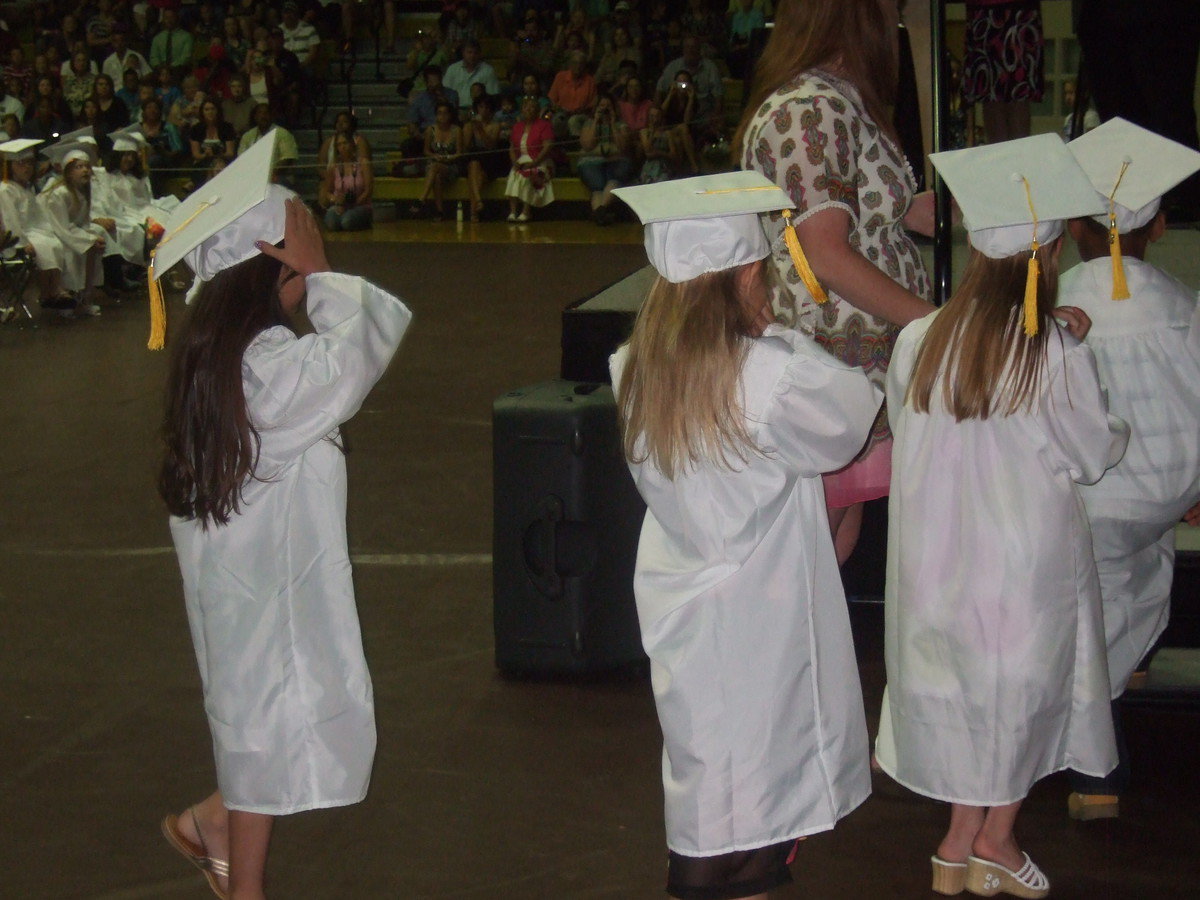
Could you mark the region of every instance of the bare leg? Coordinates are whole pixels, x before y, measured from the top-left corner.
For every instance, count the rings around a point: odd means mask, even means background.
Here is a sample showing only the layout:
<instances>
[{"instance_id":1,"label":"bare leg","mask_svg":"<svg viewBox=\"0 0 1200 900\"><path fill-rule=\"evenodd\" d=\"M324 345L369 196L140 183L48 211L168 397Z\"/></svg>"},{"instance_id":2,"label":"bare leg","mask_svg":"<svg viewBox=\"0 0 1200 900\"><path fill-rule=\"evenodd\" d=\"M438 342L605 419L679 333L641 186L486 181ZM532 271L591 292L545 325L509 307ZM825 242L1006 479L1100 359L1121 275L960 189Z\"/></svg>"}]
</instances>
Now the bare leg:
<instances>
[{"instance_id":1,"label":"bare leg","mask_svg":"<svg viewBox=\"0 0 1200 900\"><path fill-rule=\"evenodd\" d=\"M430 162L427 167L425 183L419 202L421 204L427 202L433 190L433 186L437 173L437 163Z\"/></svg>"},{"instance_id":2,"label":"bare leg","mask_svg":"<svg viewBox=\"0 0 1200 900\"><path fill-rule=\"evenodd\" d=\"M863 503L859 503L846 507L826 507L837 560L839 566L843 565L853 552L860 534L863 514Z\"/></svg>"},{"instance_id":3,"label":"bare leg","mask_svg":"<svg viewBox=\"0 0 1200 900\"><path fill-rule=\"evenodd\" d=\"M515 198L509 198L510 211L510 215L514 217L517 215L518 211L519 201Z\"/></svg>"},{"instance_id":4,"label":"bare leg","mask_svg":"<svg viewBox=\"0 0 1200 900\"><path fill-rule=\"evenodd\" d=\"M210 858L229 861L230 835L229 836L230 815L224 804L222 795L218 791L178 815L178 829L188 841L197 846L204 847ZM225 878L218 878L224 888Z\"/></svg>"},{"instance_id":5,"label":"bare leg","mask_svg":"<svg viewBox=\"0 0 1200 900\"><path fill-rule=\"evenodd\" d=\"M947 862L958 863L965 862L972 851L974 841L984 824L988 808L958 804L951 804L951 813L949 827L937 850L938 857Z\"/></svg>"},{"instance_id":6,"label":"bare leg","mask_svg":"<svg viewBox=\"0 0 1200 900\"><path fill-rule=\"evenodd\" d=\"M1022 800L1012 804L988 809L982 825L972 842L972 854L986 860L999 863L1015 871L1021 868L1024 863L1023 856L1012 831Z\"/></svg>"},{"instance_id":7,"label":"bare leg","mask_svg":"<svg viewBox=\"0 0 1200 900\"><path fill-rule=\"evenodd\" d=\"M437 171L436 177L433 180L433 190L436 213L440 217L444 216L443 203L445 186L447 179L447 173L443 166L439 164L431 164L431 168L436 165Z\"/></svg>"},{"instance_id":8,"label":"bare leg","mask_svg":"<svg viewBox=\"0 0 1200 900\"><path fill-rule=\"evenodd\" d=\"M482 207L481 192L483 181L483 172L481 164L477 160L473 160L468 163L467 170L467 178L472 217L477 217L479 211Z\"/></svg>"},{"instance_id":9,"label":"bare leg","mask_svg":"<svg viewBox=\"0 0 1200 900\"><path fill-rule=\"evenodd\" d=\"M531 205L527 202L522 204L521 214L527 218L531 216Z\"/></svg>"},{"instance_id":10,"label":"bare leg","mask_svg":"<svg viewBox=\"0 0 1200 900\"><path fill-rule=\"evenodd\" d=\"M273 822L273 816L239 811L230 811L228 815L229 825L230 899L235 900L265 900L264 883L266 859Z\"/></svg>"}]
</instances>

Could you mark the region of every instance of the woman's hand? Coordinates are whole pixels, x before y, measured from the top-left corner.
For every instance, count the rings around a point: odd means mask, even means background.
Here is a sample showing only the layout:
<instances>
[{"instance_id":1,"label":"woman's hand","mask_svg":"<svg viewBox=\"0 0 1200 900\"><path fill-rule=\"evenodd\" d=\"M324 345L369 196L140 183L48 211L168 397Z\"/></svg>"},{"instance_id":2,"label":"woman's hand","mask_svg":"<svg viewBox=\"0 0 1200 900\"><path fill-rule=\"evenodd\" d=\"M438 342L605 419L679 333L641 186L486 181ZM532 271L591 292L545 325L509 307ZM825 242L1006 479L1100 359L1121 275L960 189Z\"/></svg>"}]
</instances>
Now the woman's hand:
<instances>
[{"instance_id":1,"label":"woman's hand","mask_svg":"<svg viewBox=\"0 0 1200 900\"><path fill-rule=\"evenodd\" d=\"M936 195L934 191L930 190L915 195L910 206L903 219L904 226L909 230L928 237L932 237L934 233L936 224Z\"/></svg>"},{"instance_id":2,"label":"woman's hand","mask_svg":"<svg viewBox=\"0 0 1200 900\"><path fill-rule=\"evenodd\" d=\"M261 240L256 242L256 247L264 254L280 261L285 267L301 277L330 270L321 234L316 221L300 198L290 198L285 203L286 212L284 246L280 248Z\"/></svg>"},{"instance_id":3,"label":"woman's hand","mask_svg":"<svg viewBox=\"0 0 1200 900\"><path fill-rule=\"evenodd\" d=\"M1061 322L1068 332L1080 341L1084 340L1092 324L1090 317L1081 308L1070 306L1060 306L1055 309L1052 314L1055 319Z\"/></svg>"},{"instance_id":4,"label":"woman's hand","mask_svg":"<svg viewBox=\"0 0 1200 900\"><path fill-rule=\"evenodd\" d=\"M1189 525L1194 526L1200 526L1200 503L1198 503L1184 514L1184 521Z\"/></svg>"}]
</instances>

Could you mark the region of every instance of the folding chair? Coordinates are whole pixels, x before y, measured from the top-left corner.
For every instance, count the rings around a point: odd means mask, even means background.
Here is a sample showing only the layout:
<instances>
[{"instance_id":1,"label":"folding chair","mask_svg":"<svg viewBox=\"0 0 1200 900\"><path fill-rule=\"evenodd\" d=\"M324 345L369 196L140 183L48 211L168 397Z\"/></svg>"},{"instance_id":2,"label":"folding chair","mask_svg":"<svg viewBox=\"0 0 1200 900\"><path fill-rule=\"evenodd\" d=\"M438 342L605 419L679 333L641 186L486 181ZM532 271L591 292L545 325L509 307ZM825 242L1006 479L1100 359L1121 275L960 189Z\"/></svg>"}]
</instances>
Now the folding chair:
<instances>
[{"instance_id":1,"label":"folding chair","mask_svg":"<svg viewBox=\"0 0 1200 900\"><path fill-rule=\"evenodd\" d=\"M0 254L0 307L13 311L2 318L7 322L19 318L24 314L23 323L37 324L24 298L24 293L30 279L37 269L33 259L27 255L23 249L9 247Z\"/></svg>"}]
</instances>

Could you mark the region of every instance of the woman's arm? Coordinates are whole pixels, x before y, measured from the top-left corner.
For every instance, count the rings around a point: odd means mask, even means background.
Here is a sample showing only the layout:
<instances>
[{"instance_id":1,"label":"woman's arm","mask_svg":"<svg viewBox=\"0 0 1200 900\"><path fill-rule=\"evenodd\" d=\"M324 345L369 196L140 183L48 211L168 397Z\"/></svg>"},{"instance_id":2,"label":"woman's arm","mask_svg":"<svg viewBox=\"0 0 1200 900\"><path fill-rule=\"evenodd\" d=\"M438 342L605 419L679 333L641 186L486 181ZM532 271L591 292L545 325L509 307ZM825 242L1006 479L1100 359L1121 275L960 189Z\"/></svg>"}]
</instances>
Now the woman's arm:
<instances>
[{"instance_id":1,"label":"woman's arm","mask_svg":"<svg viewBox=\"0 0 1200 900\"><path fill-rule=\"evenodd\" d=\"M359 170L362 174L363 184L363 189L356 198L356 203L361 204L366 204L371 202L373 189L373 172L371 164L368 162L364 163L360 161L359 166Z\"/></svg>"},{"instance_id":2,"label":"woman's arm","mask_svg":"<svg viewBox=\"0 0 1200 900\"><path fill-rule=\"evenodd\" d=\"M595 149L598 143L598 129L594 117L587 121L581 130L579 137L580 146L580 150L586 153L590 152Z\"/></svg>"},{"instance_id":3,"label":"woman's arm","mask_svg":"<svg viewBox=\"0 0 1200 900\"><path fill-rule=\"evenodd\" d=\"M334 183L336 163L326 168L319 186L318 199L319 205L327 208L333 205L333 199Z\"/></svg>"},{"instance_id":4,"label":"woman's arm","mask_svg":"<svg viewBox=\"0 0 1200 900\"><path fill-rule=\"evenodd\" d=\"M425 131L424 136L423 153L426 158L433 158L433 153L432 143L433 139L433 130L434 126L428 126Z\"/></svg>"},{"instance_id":5,"label":"woman's arm","mask_svg":"<svg viewBox=\"0 0 1200 900\"><path fill-rule=\"evenodd\" d=\"M191 153L193 161L197 163L203 162L205 158L205 155L201 146L201 143L194 138L189 138Z\"/></svg>"},{"instance_id":6,"label":"woman's arm","mask_svg":"<svg viewBox=\"0 0 1200 900\"><path fill-rule=\"evenodd\" d=\"M934 306L898 284L850 246L851 216L846 210L834 207L820 210L795 226L797 236L816 277L823 287L837 294L859 310L899 326L903 326L932 312Z\"/></svg>"}]
</instances>

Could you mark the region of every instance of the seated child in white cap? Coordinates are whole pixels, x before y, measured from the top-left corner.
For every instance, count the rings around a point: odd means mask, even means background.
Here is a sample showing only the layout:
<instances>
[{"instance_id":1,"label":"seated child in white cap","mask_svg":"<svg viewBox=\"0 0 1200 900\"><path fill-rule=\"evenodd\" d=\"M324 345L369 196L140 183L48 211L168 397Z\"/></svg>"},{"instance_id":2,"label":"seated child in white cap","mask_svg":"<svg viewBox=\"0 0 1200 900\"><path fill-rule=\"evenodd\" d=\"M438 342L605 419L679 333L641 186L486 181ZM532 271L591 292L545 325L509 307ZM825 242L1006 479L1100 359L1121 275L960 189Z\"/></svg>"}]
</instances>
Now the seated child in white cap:
<instances>
[{"instance_id":1,"label":"seated child in white cap","mask_svg":"<svg viewBox=\"0 0 1200 900\"><path fill-rule=\"evenodd\" d=\"M630 339L610 359L626 455L646 511L633 581L643 643L651 661L654 695L664 737L663 770L668 858L667 892L675 898L754 898L791 879L787 867L800 837L829 829L868 797L870 786L865 719L845 601L824 505L821 474L844 466L861 449L883 397L861 371L838 362L807 337L772 323L768 278L770 246L757 213L792 207L787 195L757 172L738 172L616 190L646 224L646 252L659 275L640 311Z\"/></svg>"},{"instance_id":2,"label":"seated child in white cap","mask_svg":"<svg viewBox=\"0 0 1200 900\"><path fill-rule=\"evenodd\" d=\"M175 339L168 381L159 487L169 511L215 754L217 791L182 814L166 816L161 826L169 842L202 871L218 896L260 897L273 816L362 801L368 786L375 747L372 688L361 645L346 537L346 470L337 428L354 414L388 365L412 316L402 301L360 278L330 272L317 223L296 195L269 182L274 139L268 135L174 212L152 260L151 280L183 258L196 275L194 310ZM157 291L152 289L153 343L160 346L165 324ZM290 318L304 302L315 333L297 337Z\"/></svg>"},{"instance_id":3,"label":"seated child in white cap","mask_svg":"<svg viewBox=\"0 0 1200 900\"><path fill-rule=\"evenodd\" d=\"M103 284L102 256L109 236L106 222L94 215L92 208L92 168L98 160L98 151L94 140L61 141L42 151L60 169L60 175L51 180L37 198L44 216L63 248L62 287L76 295L75 313L92 316L99 315L100 310L93 300L93 288Z\"/></svg>"},{"instance_id":4,"label":"seated child in white cap","mask_svg":"<svg viewBox=\"0 0 1200 900\"><path fill-rule=\"evenodd\" d=\"M1128 421L1132 432L1123 461L1081 492L1089 516L1102 595L1109 671L1120 761L1116 770L1104 779L1073 773L1069 813L1085 820L1119 815L1119 795L1128 785L1129 759L1119 726L1119 700L1135 672L1145 672L1153 647L1167 625L1175 555L1175 525L1200 498L1200 348L1188 345L1197 306L1195 291L1144 260L1148 246L1162 236L1166 224L1159 208L1161 196L1200 168L1200 153L1118 118L1109 121L1068 145L1107 207L1103 215L1072 220L1068 227L1084 261L1063 275L1058 301L1083 308L1094 322L1086 341L1093 351L1113 412Z\"/></svg>"},{"instance_id":5,"label":"seated child in white cap","mask_svg":"<svg viewBox=\"0 0 1200 900\"><path fill-rule=\"evenodd\" d=\"M1101 211L1099 198L1063 143L1053 134L934 155L930 158L958 200L973 250L961 283L944 308L906 327L899 335L888 374L887 405L894 435L885 608L885 658L888 681L876 750L878 762L896 781L925 796L951 803L949 828L932 859L934 892L1044 897L1050 881L1019 847L1012 829L1021 803L1036 780L1067 767L1103 776L1116 764L1099 594L1089 531L1076 484L1095 481L1121 457L1128 435L1124 423L1108 415L1081 311L1053 307L1064 219Z\"/></svg>"},{"instance_id":6,"label":"seated child in white cap","mask_svg":"<svg viewBox=\"0 0 1200 900\"><path fill-rule=\"evenodd\" d=\"M37 194L34 184L36 169L36 147L42 142L34 139L16 139L0 145L4 168L3 179L0 183L0 227L16 239L16 246L33 258L38 270L38 292L41 305L48 308L73 309L76 302L62 286L63 248L41 206L35 202Z\"/></svg>"}]
</instances>

